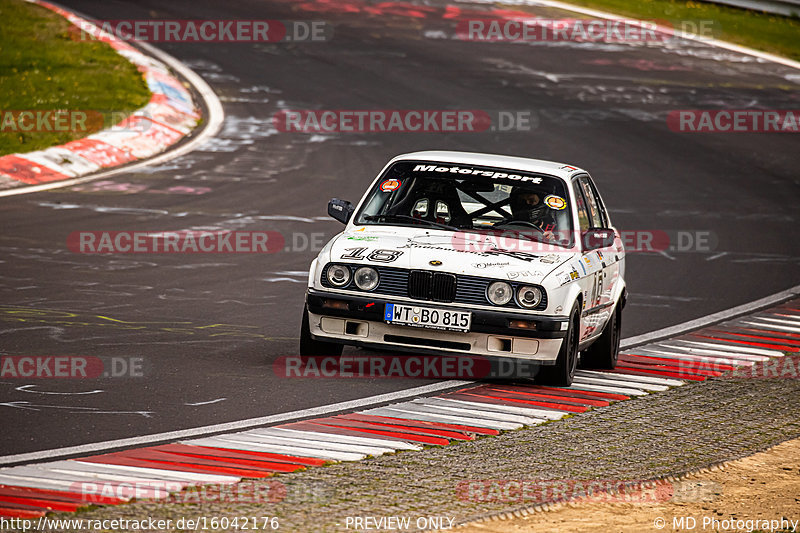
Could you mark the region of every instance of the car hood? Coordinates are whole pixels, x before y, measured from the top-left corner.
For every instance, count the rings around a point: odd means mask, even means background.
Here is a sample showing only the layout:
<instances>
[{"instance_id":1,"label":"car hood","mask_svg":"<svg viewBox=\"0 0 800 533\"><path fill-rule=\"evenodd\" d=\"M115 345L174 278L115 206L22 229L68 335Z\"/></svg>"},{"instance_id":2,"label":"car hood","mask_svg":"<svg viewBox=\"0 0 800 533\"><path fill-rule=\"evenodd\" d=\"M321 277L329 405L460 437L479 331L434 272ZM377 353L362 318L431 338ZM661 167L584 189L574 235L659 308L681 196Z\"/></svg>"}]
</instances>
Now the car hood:
<instances>
[{"instance_id":1,"label":"car hood","mask_svg":"<svg viewBox=\"0 0 800 533\"><path fill-rule=\"evenodd\" d=\"M493 242L486 242L481 235L472 233L384 226L357 226L336 237L331 243L329 261L348 263L359 263L409 269L422 269L511 280L518 279L538 284L558 267L576 256L575 252L555 247L544 247L538 243L524 240L506 239L502 241L503 247L499 247Z\"/></svg>"}]
</instances>

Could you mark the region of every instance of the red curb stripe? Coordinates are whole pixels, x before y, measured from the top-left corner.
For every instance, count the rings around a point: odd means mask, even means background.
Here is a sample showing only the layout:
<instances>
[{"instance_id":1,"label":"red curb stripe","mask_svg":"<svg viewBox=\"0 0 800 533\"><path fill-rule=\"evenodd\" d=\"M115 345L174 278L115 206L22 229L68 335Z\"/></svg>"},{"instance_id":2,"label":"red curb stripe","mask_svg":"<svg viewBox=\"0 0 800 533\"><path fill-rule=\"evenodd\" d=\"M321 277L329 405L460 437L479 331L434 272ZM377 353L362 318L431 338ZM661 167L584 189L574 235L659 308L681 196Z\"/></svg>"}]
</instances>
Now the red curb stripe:
<instances>
[{"instance_id":1,"label":"red curb stripe","mask_svg":"<svg viewBox=\"0 0 800 533\"><path fill-rule=\"evenodd\" d=\"M586 406L572 405L559 403L539 401L521 399L509 396L507 397L499 393L486 396L514 403L520 403L545 407L560 411L581 412L585 412L590 409Z\"/></svg>"},{"instance_id":2,"label":"red curb stripe","mask_svg":"<svg viewBox=\"0 0 800 533\"><path fill-rule=\"evenodd\" d=\"M488 387L485 389L474 392L474 394L483 394L488 396L497 397L499 396L519 399L532 400L542 397L542 394L534 392L521 392L509 390L499 387ZM553 403L568 405L589 405L582 402L581 400L563 397L558 398L550 398L555 401Z\"/></svg>"},{"instance_id":3,"label":"red curb stripe","mask_svg":"<svg viewBox=\"0 0 800 533\"><path fill-rule=\"evenodd\" d=\"M246 475L252 472L270 475L277 470L261 466L252 466L248 468L224 464L220 459L185 456L177 456L146 448L137 450L130 450L112 455L121 458L129 458L155 462L165 464L170 464L185 465L198 468L221 468L228 470L232 473L237 475L241 472L244 477L253 477Z\"/></svg>"},{"instance_id":4,"label":"red curb stripe","mask_svg":"<svg viewBox=\"0 0 800 533\"><path fill-rule=\"evenodd\" d=\"M653 357L646 355L625 354L620 356L619 361L626 362L632 362L648 365L659 365L666 362L670 365L691 369L704 370L710 370L729 371L738 368L740 366L720 363L694 361L682 359L675 359L663 357Z\"/></svg>"},{"instance_id":5,"label":"red curb stripe","mask_svg":"<svg viewBox=\"0 0 800 533\"><path fill-rule=\"evenodd\" d=\"M635 375L651 375L657 377L669 377L679 379L684 379L694 381L705 381L708 377L691 374L687 374L676 372L652 370L644 370L633 368L621 367L619 366L613 370L597 370L597 371L606 373L610 372L614 372L622 374Z\"/></svg>"},{"instance_id":6,"label":"red curb stripe","mask_svg":"<svg viewBox=\"0 0 800 533\"><path fill-rule=\"evenodd\" d=\"M561 402L571 405L585 405L599 407L611 405L608 401L602 400L570 397L533 391L528 392L508 390L502 387L491 387L486 390L486 394L491 396L498 392L502 392L507 394L511 394L515 397L520 397L523 399L528 399L528 397L539 398L544 398Z\"/></svg>"},{"instance_id":7,"label":"red curb stripe","mask_svg":"<svg viewBox=\"0 0 800 533\"><path fill-rule=\"evenodd\" d=\"M352 436L366 438L379 438L390 441L399 442L408 442L409 439L400 436L394 433L380 436L374 435L364 435L364 431L361 431L355 428L343 427L321 424L314 422L299 422L293 424L291 428L302 431L309 431L329 434L333 435ZM379 425L375 425L375 429L381 429ZM404 431L408 428L402 427L402 430ZM431 436L438 436L433 434L428 434Z\"/></svg>"},{"instance_id":8,"label":"red curb stripe","mask_svg":"<svg viewBox=\"0 0 800 533\"><path fill-rule=\"evenodd\" d=\"M264 478L274 475L275 471L268 471L261 469L252 469L238 468L219 465L204 464L200 465L192 462L179 462L166 460L152 459L140 459L149 463L153 463L152 468L173 469L173 467L179 467L192 468L201 473L218 474L236 476L244 478Z\"/></svg>"},{"instance_id":9,"label":"red curb stripe","mask_svg":"<svg viewBox=\"0 0 800 533\"><path fill-rule=\"evenodd\" d=\"M40 499L29 497L21 497L6 495L0 495L0 506L8 504L22 504L47 510L67 512L72 512L87 505L85 503L68 502Z\"/></svg>"},{"instance_id":10,"label":"red curb stripe","mask_svg":"<svg viewBox=\"0 0 800 533\"><path fill-rule=\"evenodd\" d=\"M627 400L631 398L625 395L619 394L599 392L578 390L563 388L544 386L535 386L534 389L546 391L549 393L557 392L562 395L569 396L573 396L577 398L595 399L596 398L608 400Z\"/></svg>"},{"instance_id":11,"label":"red curb stripe","mask_svg":"<svg viewBox=\"0 0 800 533\"><path fill-rule=\"evenodd\" d=\"M688 375L694 375L712 377L716 377L723 374L722 370L714 369L688 369L679 365L658 364L658 365L624 361L618 364L617 368L628 368L639 369L647 371L651 370L658 371L672 371Z\"/></svg>"},{"instance_id":12,"label":"red curb stripe","mask_svg":"<svg viewBox=\"0 0 800 533\"><path fill-rule=\"evenodd\" d=\"M442 422L437 422L376 415L370 415L359 413L344 415L343 416L350 417L354 415L361 417L372 417L376 423L387 423L422 428L452 430L458 432L475 433L489 435L498 435L499 431L494 429Z\"/></svg>"},{"instance_id":13,"label":"red curb stripe","mask_svg":"<svg viewBox=\"0 0 800 533\"><path fill-rule=\"evenodd\" d=\"M592 400L600 399L609 400L626 400L630 398L625 395L599 392L587 391L566 388L536 385L509 385L503 384L501 385L485 385L482 387L494 387L512 391L542 393L575 398L582 398Z\"/></svg>"},{"instance_id":14,"label":"red curb stripe","mask_svg":"<svg viewBox=\"0 0 800 533\"><path fill-rule=\"evenodd\" d=\"M384 426L400 428L405 432L417 433L459 440L471 440L472 436L468 432L437 428L419 424L397 423L391 419L383 417L376 417L369 415L359 415L355 416L347 415L342 415L333 418L339 420L350 420L373 425L377 427Z\"/></svg>"},{"instance_id":15,"label":"red curb stripe","mask_svg":"<svg viewBox=\"0 0 800 533\"><path fill-rule=\"evenodd\" d=\"M390 434L404 435L407 439L411 436L423 438L426 443L446 445L443 441L449 443L450 439L465 440L467 439L463 436L453 432L444 432L411 427L400 424L368 422L354 420L336 417L332 417L327 419L313 420L312 423L351 429L358 428L384 432Z\"/></svg>"},{"instance_id":16,"label":"red curb stripe","mask_svg":"<svg viewBox=\"0 0 800 533\"><path fill-rule=\"evenodd\" d=\"M44 511L35 511L29 510L17 509L6 507L0 507L0 516L16 518L35 518L40 517L45 515L47 513Z\"/></svg>"},{"instance_id":17,"label":"red curb stripe","mask_svg":"<svg viewBox=\"0 0 800 533\"><path fill-rule=\"evenodd\" d=\"M458 394L454 394L448 397L456 399L462 399L465 401L480 403L486 403L491 405L510 406L508 401L502 398L492 397L475 394L462 393ZM549 411L561 415L565 414L563 410L552 409L541 406L534 407L544 411ZM531 417L537 417L533 413ZM512 407L518 407L517 405Z\"/></svg>"},{"instance_id":18,"label":"red curb stripe","mask_svg":"<svg viewBox=\"0 0 800 533\"><path fill-rule=\"evenodd\" d=\"M234 456L234 454L208 453L201 450L197 451L189 450L179 450L165 449L168 445L164 447L156 447L150 449L162 452L167 456L172 455L183 457L187 457L217 461L225 463L238 464L246 466L259 467L268 470L284 472L290 472L305 468L303 465L286 462L264 461L253 458L241 457ZM194 448L188 446L185 448Z\"/></svg>"},{"instance_id":19,"label":"red curb stripe","mask_svg":"<svg viewBox=\"0 0 800 533\"><path fill-rule=\"evenodd\" d=\"M733 337L737 338L742 337L770 341L790 346L800 346L800 340L789 339L765 335L756 335L745 333L730 332L719 330L711 330L705 331L705 330L700 333L704 333L714 338L718 338Z\"/></svg>"},{"instance_id":20,"label":"red curb stripe","mask_svg":"<svg viewBox=\"0 0 800 533\"><path fill-rule=\"evenodd\" d=\"M245 450L230 448L223 448L215 446L206 446L198 445L195 447L204 448L220 452L227 452L246 455L250 455L258 457L271 458L278 460L284 460L288 462L309 466L321 466L329 462L325 459L306 457L292 456L267 452L254 451L250 450Z\"/></svg>"},{"instance_id":21,"label":"red curb stripe","mask_svg":"<svg viewBox=\"0 0 800 533\"><path fill-rule=\"evenodd\" d=\"M292 426L293 429L304 431L310 431L330 434L335 435L352 436L366 438L380 438L384 440L400 442L407 442L410 440L406 434L410 428L402 426L398 426L400 432L406 432L401 434L397 432L389 433L379 436L375 434L365 435L365 428L343 427L337 425L327 425L327 423L317 423L317 421L311 421L307 422L299 422ZM386 430L385 433L393 430L379 425L371 424L367 424L367 427L377 430ZM419 432L414 434L426 435L434 437L441 436L433 433ZM330 422L332 424L336 422Z\"/></svg>"},{"instance_id":22,"label":"red curb stripe","mask_svg":"<svg viewBox=\"0 0 800 533\"><path fill-rule=\"evenodd\" d=\"M766 329L762 327L754 326L739 328L735 331L752 331L754 332L768 334L772 336L787 337L794 339L796 338L800 339L800 334L776 330Z\"/></svg>"},{"instance_id":23,"label":"red curb stripe","mask_svg":"<svg viewBox=\"0 0 800 533\"><path fill-rule=\"evenodd\" d=\"M781 344L770 344L761 342L732 339L708 336L708 335L699 335L692 335L698 338L712 339L721 342L726 342L736 344L740 344L765 348L786 352L796 352L800 351L800 347Z\"/></svg>"},{"instance_id":24,"label":"red curb stripe","mask_svg":"<svg viewBox=\"0 0 800 533\"><path fill-rule=\"evenodd\" d=\"M122 149L96 139L84 138L66 143L61 147L83 158L104 168L119 166L136 159L131 153Z\"/></svg>"},{"instance_id":25,"label":"red curb stripe","mask_svg":"<svg viewBox=\"0 0 800 533\"><path fill-rule=\"evenodd\" d=\"M11 179L32 185L64 180L69 178L70 176L56 171L50 168L15 155L7 155L0 158L0 176L5 176Z\"/></svg>"},{"instance_id":26,"label":"red curb stripe","mask_svg":"<svg viewBox=\"0 0 800 533\"><path fill-rule=\"evenodd\" d=\"M129 500L108 496L101 496L93 494L88 494L65 490L40 489L29 487L10 485L0 485L0 494L4 494L12 496L19 496L45 499L54 501L58 501L89 504L89 503L108 504L113 505L127 502Z\"/></svg>"},{"instance_id":27,"label":"red curb stripe","mask_svg":"<svg viewBox=\"0 0 800 533\"><path fill-rule=\"evenodd\" d=\"M152 461L122 457L94 456L93 457L81 458L81 462L88 462L102 464L106 464L165 470L180 472L221 475L219 471L208 470L188 464L171 463L173 464L156 464ZM239 475L238 473L234 473L226 475Z\"/></svg>"},{"instance_id":28,"label":"red curb stripe","mask_svg":"<svg viewBox=\"0 0 800 533\"><path fill-rule=\"evenodd\" d=\"M326 426L350 429L364 433L379 435L396 436L403 437L405 440L427 444L438 445L448 445L450 441L444 438L423 435L414 433L405 433L398 431L393 431L388 426L385 430L376 429L368 424L344 421L340 422L331 421L327 422L319 422L315 421L314 423L322 426Z\"/></svg>"}]
</instances>

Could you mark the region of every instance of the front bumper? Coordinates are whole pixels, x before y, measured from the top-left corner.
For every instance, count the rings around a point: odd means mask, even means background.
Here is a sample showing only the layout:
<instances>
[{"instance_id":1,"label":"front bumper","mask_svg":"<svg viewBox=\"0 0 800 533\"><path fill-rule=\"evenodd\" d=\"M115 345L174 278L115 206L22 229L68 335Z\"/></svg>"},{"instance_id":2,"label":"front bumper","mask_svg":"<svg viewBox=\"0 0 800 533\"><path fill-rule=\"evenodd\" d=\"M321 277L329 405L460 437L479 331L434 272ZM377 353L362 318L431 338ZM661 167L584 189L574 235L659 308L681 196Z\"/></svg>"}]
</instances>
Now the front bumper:
<instances>
[{"instance_id":1,"label":"front bumper","mask_svg":"<svg viewBox=\"0 0 800 533\"><path fill-rule=\"evenodd\" d=\"M431 352L466 353L492 357L515 358L537 361L543 364L554 364L567 330L568 318L489 310L472 310L472 324L469 332L447 331L391 324L384 322L384 308L386 303L401 303L408 304L412 302L377 298L359 297L309 289L306 296L311 336L317 339L361 346L379 346L418 351ZM439 302L415 302L421 306L453 310L463 310ZM525 329L510 328L511 320L527 321L529 328Z\"/></svg>"}]
</instances>

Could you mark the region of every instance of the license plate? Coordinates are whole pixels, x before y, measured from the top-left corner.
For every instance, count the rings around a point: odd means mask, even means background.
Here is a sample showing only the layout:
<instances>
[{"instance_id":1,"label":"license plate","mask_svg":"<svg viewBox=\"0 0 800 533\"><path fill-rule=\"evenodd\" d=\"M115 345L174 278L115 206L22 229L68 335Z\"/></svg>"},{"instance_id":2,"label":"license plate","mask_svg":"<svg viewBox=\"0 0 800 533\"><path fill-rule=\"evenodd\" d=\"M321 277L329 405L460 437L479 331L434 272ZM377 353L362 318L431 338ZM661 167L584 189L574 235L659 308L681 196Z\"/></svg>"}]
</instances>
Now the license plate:
<instances>
[{"instance_id":1,"label":"license plate","mask_svg":"<svg viewBox=\"0 0 800 533\"><path fill-rule=\"evenodd\" d=\"M387 323L434 329L469 332L471 321L471 312L446 310L433 308L388 303L385 307L385 312L384 316Z\"/></svg>"}]
</instances>

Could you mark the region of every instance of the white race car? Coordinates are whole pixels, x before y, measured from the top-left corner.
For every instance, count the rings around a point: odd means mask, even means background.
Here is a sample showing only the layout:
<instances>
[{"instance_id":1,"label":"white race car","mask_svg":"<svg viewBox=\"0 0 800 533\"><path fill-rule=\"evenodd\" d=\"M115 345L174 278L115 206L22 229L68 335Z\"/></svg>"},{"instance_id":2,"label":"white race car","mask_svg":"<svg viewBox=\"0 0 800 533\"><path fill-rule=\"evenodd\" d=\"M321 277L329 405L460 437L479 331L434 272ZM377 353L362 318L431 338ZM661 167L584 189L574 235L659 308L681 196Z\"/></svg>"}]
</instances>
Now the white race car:
<instances>
[{"instance_id":1,"label":"white race car","mask_svg":"<svg viewBox=\"0 0 800 533\"><path fill-rule=\"evenodd\" d=\"M461 152L429 151L401 155L391 160L380 173L357 206L337 198L330 201L327 213L347 226L326 244L310 267L300 343L300 355L340 355L344 345L527 360L538 369L538 382L563 386L572 384L580 353L581 367L614 368L618 357L622 308L626 300L623 245L591 177L585 170L559 163L517 157Z\"/></svg>"}]
</instances>

